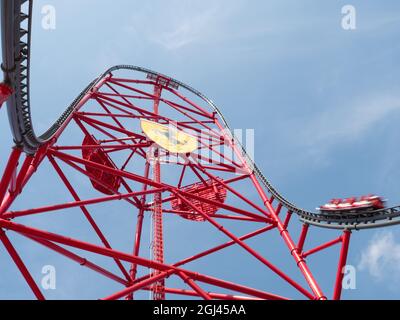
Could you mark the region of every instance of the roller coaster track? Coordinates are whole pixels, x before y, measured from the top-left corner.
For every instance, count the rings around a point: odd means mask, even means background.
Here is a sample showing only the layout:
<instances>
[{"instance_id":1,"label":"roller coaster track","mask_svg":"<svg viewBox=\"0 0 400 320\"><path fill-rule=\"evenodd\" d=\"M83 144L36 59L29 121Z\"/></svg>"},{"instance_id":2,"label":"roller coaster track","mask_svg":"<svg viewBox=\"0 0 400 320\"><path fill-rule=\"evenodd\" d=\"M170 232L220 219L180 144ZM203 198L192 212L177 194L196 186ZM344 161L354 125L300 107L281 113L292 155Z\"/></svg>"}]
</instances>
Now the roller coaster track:
<instances>
[{"instance_id":1,"label":"roller coaster track","mask_svg":"<svg viewBox=\"0 0 400 320\"><path fill-rule=\"evenodd\" d=\"M68 121L85 95L111 73L118 70L130 70L163 77L203 99L220 117L237 145L241 145L234 136L219 108L209 99L200 92L181 82L144 68L127 65L121 65L110 68L87 86L58 119L44 134L37 136L34 131L31 117L29 84L30 80L31 25L32 21L32 0L3 0L1 5L2 29L2 40L3 62L2 67L5 81L13 88L15 92L7 102L9 120L15 143L28 154L35 154L39 147L49 142L58 131L63 129L63 124ZM287 200L274 188L251 158L247 154L245 149L241 147L244 156L249 166L254 169L254 173L269 193L272 198L293 213L297 214L303 223L325 228L356 230L382 227L400 224L400 206L388 208L371 212L364 216L326 215L303 210Z\"/></svg>"}]
</instances>

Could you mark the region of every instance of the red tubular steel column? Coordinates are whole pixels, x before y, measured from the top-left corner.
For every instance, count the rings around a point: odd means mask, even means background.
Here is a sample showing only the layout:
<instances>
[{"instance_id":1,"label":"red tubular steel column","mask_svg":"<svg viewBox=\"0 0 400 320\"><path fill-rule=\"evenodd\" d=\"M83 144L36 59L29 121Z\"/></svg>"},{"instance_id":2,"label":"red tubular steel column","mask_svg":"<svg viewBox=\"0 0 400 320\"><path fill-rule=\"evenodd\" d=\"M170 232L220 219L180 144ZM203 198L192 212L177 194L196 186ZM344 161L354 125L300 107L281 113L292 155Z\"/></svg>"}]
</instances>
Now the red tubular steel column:
<instances>
[{"instance_id":1,"label":"red tubular steel column","mask_svg":"<svg viewBox=\"0 0 400 320\"><path fill-rule=\"evenodd\" d=\"M164 255L163 232L162 204L162 197L161 193L157 193L154 195L153 214L152 220L153 222L153 259L157 262L164 263ZM153 170L153 179L155 183L159 184L161 181L161 170L159 158L159 150L157 147L154 151ZM163 277L153 285L153 300L165 300L165 295L164 291L165 281ZM154 112L157 116L159 113L159 105L162 88L157 84L154 89ZM154 270L154 276L158 276L159 272L158 270Z\"/></svg>"},{"instance_id":2,"label":"red tubular steel column","mask_svg":"<svg viewBox=\"0 0 400 320\"><path fill-rule=\"evenodd\" d=\"M32 162L34 157L31 155L26 155L25 158L25 160L23 161L18 173L16 180L16 184L14 192L9 195L14 197L20 194L22 190L23 186L23 181L25 178Z\"/></svg>"},{"instance_id":3,"label":"red tubular steel column","mask_svg":"<svg viewBox=\"0 0 400 320\"><path fill-rule=\"evenodd\" d=\"M146 201L146 197L144 194L141 199L141 207L138 214L136 227L134 247L133 254L135 256L139 256L141 240L142 230L143 226L144 210L144 206ZM130 272L131 280L133 283L136 279L137 271L137 264L132 262ZM149 162L146 162L145 167L145 178L147 179L149 176L150 166ZM131 300L135 297L133 291L131 294L126 297L126 300ZM142 190L147 191L148 184L143 184Z\"/></svg>"},{"instance_id":4,"label":"red tubular steel column","mask_svg":"<svg viewBox=\"0 0 400 320\"><path fill-rule=\"evenodd\" d=\"M81 200L62 170L58 165L52 156L48 156L49 160L52 165L59 176L68 190L71 194L75 201L76 202L80 202ZM84 215L87 220L92 227L96 234L104 245L106 247L112 249L110 244L87 209L83 204L80 208ZM114 259L118 267L126 278L126 279L130 279L130 276L122 264L118 259Z\"/></svg>"},{"instance_id":5,"label":"red tubular steel column","mask_svg":"<svg viewBox=\"0 0 400 320\"><path fill-rule=\"evenodd\" d=\"M221 250L236 244L237 243L233 240L230 241L225 243L214 247L207 250L194 255L178 262L173 265L176 267L181 266L190 262L201 258ZM247 234L237 239L241 240L239 241L244 241L258 235L271 230L276 227L274 226L269 226L263 228Z\"/></svg>"},{"instance_id":6,"label":"red tubular steel column","mask_svg":"<svg viewBox=\"0 0 400 320\"><path fill-rule=\"evenodd\" d=\"M0 231L0 239L4 246L23 276L25 280L38 300L45 300L45 298L26 267L22 260L13 246L3 230L1 228Z\"/></svg>"},{"instance_id":7,"label":"red tubular steel column","mask_svg":"<svg viewBox=\"0 0 400 320\"><path fill-rule=\"evenodd\" d=\"M221 225L216 222L205 213L182 196L175 190L171 190L173 193L189 206L191 207L205 218L209 222L213 225L219 230L230 238L236 243L244 249L282 278L310 299L315 298L309 292L296 282L267 260L260 255L259 253L254 250L248 245L242 241Z\"/></svg>"},{"instance_id":8,"label":"red tubular steel column","mask_svg":"<svg viewBox=\"0 0 400 320\"><path fill-rule=\"evenodd\" d=\"M248 287L229 282L202 274L168 265L158 263L141 257L137 257L118 251L68 237L33 228L0 218L0 228L11 230L24 234L62 244L101 255L116 258L133 263L137 263L145 267L155 269L162 271L168 271L175 272L182 271L192 278L193 280L203 282L215 286L239 292L262 299L286 299L280 296ZM130 293L133 290L128 290L123 293L121 297Z\"/></svg>"},{"instance_id":9,"label":"red tubular steel column","mask_svg":"<svg viewBox=\"0 0 400 320\"><path fill-rule=\"evenodd\" d=\"M182 272L178 272L178 274L186 284L187 284L200 296L204 299L206 300L210 300L212 299L207 292L206 292L201 288L189 277L184 273Z\"/></svg>"},{"instance_id":10,"label":"red tubular steel column","mask_svg":"<svg viewBox=\"0 0 400 320\"><path fill-rule=\"evenodd\" d=\"M267 197L264 192L254 174L251 177L256 187L259 191L265 203L265 205L271 214L271 215L275 217L277 223L277 227L282 237L296 262L298 267L305 278L311 289L315 295L317 299L325 300L326 298L316 281L308 267L305 261L296 250L296 246L289 233L286 227L275 213L273 208L270 204Z\"/></svg>"},{"instance_id":11,"label":"red tubular steel column","mask_svg":"<svg viewBox=\"0 0 400 320\"><path fill-rule=\"evenodd\" d=\"M207 292L207 293L212 299L227 300L262 300L252 297L243 296L224 294L208 292ZM165 288L165 292L168 293L178 295L190 296L195 297L199 297L199 294L195 291L187 290L183 289L169 288ZM145 288L142 290L150 290L149 288Z\"/></svg>"},{"instance_id":12,"label":"red tubular steel column","mask_svg":"<svg viewBox=\"0 0 400 320\"><path fill-rule=\"evenodd\" d=\"M11 153L7 164L5 168L3 176L0 183L0 204L2 203L5 196L11 180L18 166L18 162L22 152L22 149L18 148L19 147L14 147Z\"/></svg>"},{"instance_id":13,"label":"red tubular steel column","mask_svg":"<svg viewBox=\"0 0 400 320\"><path fill-rule=\"evenodd\" d=\"M40 150L33 156L27 154L24 162L17 177L16 187L16 191L12 194L8 193L5 197L3 202L1 203L0 210L0 218L3 213L9 209L13 202L16 198L22 191L24 187L35 172L40 163L42 162L45 155L42 149L38 149Z\"/></svg>"},{"instance_id":14,"label":"red tubular steel column","mask_svg":"<svg viewBox=\"0 0 400 320\"><path fill-rule=\"evenodd\" d=\"M302 253L301 257L302 256L304 258L308 257L308 256L318 252L326 249L341 242L342 242L342 237L341 237L334 239L316 247L307 251L307 252Z\"/></svg>"},{"instance_id":15,"label":"red tubular steel column","mask_svg":"<svg viewBox=\"0 0 400 320\"><path fill-rule=\"evenodd\" d=\"M13 93L14 91L10 86L10 85L4 82L1 82L0 85L0 108L2 107L3 103L5 103L10 97Z\"/></svg>"},{"instance_id":16,"label":"red tubular steel column","mask_svg":"<svg viewBox=\"0 0 400 320\"><path fill-rule=\"evenodd\" d=\"M342 246L340 254L336 279L335 287L333 297L334 300L338 300L341 298L342 288L342 283L344 274L343 273L343 268L345 267L347 259L348 253L349 244L350 240L351 232L350 230L346 230L343 232L342 239Z\"/></svg>"},{"instance_id":17,"label":"red tubular steel column","mask_svg":"<svg viewBox=\"0 0 400 320\"><path fill-rule=\"evenodd\" d=\"M175 271L169 270L167 271L159 272L158 274L151 277L147 279L137 283L132 286L105 298L102 300L116 300L128 295L132 292L139 290L149 285L156 285L158 281L160 281L171 275Z\"/></svg>"},{"instance_id":18,"label":"red tubular steel column","mask_svg":"<svg viewBox=\"0 0 400 320\"><path fill-rule=\"evenodd\" d=\"M254 173L248 166L247 162L240 151L230 138L225 135L226 140L228 140L235 153L241 161L247 168L250 174L250 177L272 218L276 221L278 230L279 230L281 236L285 242L293 257L298 267L308 283L316 298L319 299L325 300L326 298L313 276L306 263L304 259L300 255L297 251L296 246L289 233L286 227L277 215L268 198L262 186L261 186ZM216 124L222 132L226 132L226 129L216 120Z\"/></svg>"},{"instance_id":19,"label":"red tubular steel column","mask_svg":"<svg viewBox=\"0 0 400 320\"><path fill-rule=\"evenodd\" d=\"M53 242L23 234L21 235L36 242L41 245L54 251L73 261L77 262L80 266L88 268L106 277L126 286L130 285L125 279L121 278L114 274L84 258L54 243Z\"/></svg>"},{"instance_id":20,"label":"red tubular steel column","mask_svg":"<svg viewBox=\"0 0 400 320\"><path fill-rule=\"evenodd\" d=\"M303 224L301 233L299 239L298 243L297 248L298 253L301 254L303 250L304 245L308 231L309 227L309 224Z\"/></svg>"},{"instance_id":21,"label":"red tubular steel column","mask_svg":"<svg viewBox=\"0 0 400 320\"><path fill-rule=\"evenodd\" d=\"M83 105L85 105L102 86L107 83L111 77L111 74L108 74L108 75L104 77L88 92L85 95L79 102L79 104L75 107L74 112L75 110L74 114L80 110ZM58 129L54 136L52 140L53 145L63 132L64 130L71 121L73 118L73 116L70 116Z\"/></svg>"}]
</instances>

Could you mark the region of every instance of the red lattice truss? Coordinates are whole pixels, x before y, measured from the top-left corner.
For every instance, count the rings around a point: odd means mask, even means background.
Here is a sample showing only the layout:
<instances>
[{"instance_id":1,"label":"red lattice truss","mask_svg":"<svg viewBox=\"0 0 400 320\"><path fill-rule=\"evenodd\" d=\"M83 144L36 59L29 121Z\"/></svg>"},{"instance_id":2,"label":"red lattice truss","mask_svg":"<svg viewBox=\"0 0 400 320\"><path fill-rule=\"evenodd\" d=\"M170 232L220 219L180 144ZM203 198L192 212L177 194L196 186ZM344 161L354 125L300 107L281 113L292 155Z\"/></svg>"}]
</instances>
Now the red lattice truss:
<instances>
[{"instance_id":1,"label":"red lattice truss","mask_svg":"<svg viewBox=\"0 0 400 320\"><path fill-rule=\"evenodd\" d=\"M174 295L208 299L281 299L292 298L325 299L328 295L321 288L307 263L310 256L337 244L341 244L340 256L332 292L334 300L341 297L342 268L346 263L350 232L346 231L324 244L305 250L310 226L299 224L261 185L242 157L238 147L230 139L220 118L204 100L186 95L186 92L162 78L154 76L143 79L130 76L120 77L108 75L83 97L71 116L58 131L55 137L35 154L22 156L21 148L16 147L12 150L0 184L0 239L11 258L36 297L44 300L44 294L21 257L30 257L28 252L18 252L7 234L17 234L29 241L63 256L119 285L121 290L109 293L105 299L132 299L137 291L157 291L161 297ZM222 234L227 240L199 252L188 252L187 257L177 261L157 261L150 258L142 240L149 232L142 227L153 212L155 194L160 194L159 202L162 218L176 219L185 227L196 228L196 220L208 223L210 227L209 235L204 235L205 239ZM190 154L176 155L176 161L166 158L161 160L160 182L154 179L148 153L153 144L141 131L139 124L140 119L173 124L179 129L198 137L199 149ZM287 285L285 296L274 291L267 281L257 281L256 285L246 285L246 275L251 275L252 264L247 264L233 281L224 280L224 272L219 276L210 276L194 263L207 258L212 266L213 256L234 247L241 250L232 261L226 261L225 269L241 260L239 254L245 254L252 258L252 262ZM27 209L13 209L14 200L23 196L30 179L45 161L49 162L65 189L67 201L51 205L51 198L43 193L44 206ZM124 236L133 238L132 249L116 249L96 220L96 204L105 205L119 200L132 207L132 233ZM38 215L50 215L68 209L79 210L98 239L96 243L83 239L77 239L68 235L68 229L62 234L32 227L28 224ZM285 249L276 258L278 262L285 255L292 263L295 273L289 274L274 263L266 255L271 247L265 241L258 249L249 241L274 231ZM71 181L71 172L89 179L97 196L82 200L83 187ZM87 252L114 260L117 271L111 271L85 256ZM242 225L251 226L253 231L242 233ZM161 241L164 235L161 227L156 241ZM221 151L221 146L232 151L229 155ZM169 279L175 279L175 287L169 285ZM110 212L117 222L118 212ZM318 276L328 277L323 269ZM268 143L262 143L258 147L268 148ZM165 253L175 249L165 246ZM24 225L19 222L19 218L24 218ZM211 156L204 153L205 148ZM75 130L72 136L69 130Z\"/></svg>"}]
</instances>

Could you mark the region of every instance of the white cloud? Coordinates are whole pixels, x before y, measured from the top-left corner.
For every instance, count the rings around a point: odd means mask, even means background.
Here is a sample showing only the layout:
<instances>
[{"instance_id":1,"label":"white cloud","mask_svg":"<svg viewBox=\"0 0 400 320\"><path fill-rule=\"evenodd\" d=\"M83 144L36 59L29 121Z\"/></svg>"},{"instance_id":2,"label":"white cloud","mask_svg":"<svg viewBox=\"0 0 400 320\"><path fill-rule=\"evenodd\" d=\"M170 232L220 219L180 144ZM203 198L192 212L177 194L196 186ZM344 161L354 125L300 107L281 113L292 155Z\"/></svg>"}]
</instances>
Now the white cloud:
<instances>
[{"instance_id":1,"label":"white cloud","mask_svg":"<svg viewBox=\"0 0 400 320\"><path fill-rule=\"evenodd\" d=\"M368 32L378 31L387 32L385 33L392 31L390 30L395 30L395 26L393 29L393 25L399 24L400 20L400 15L396 13L392 13L390 14L386 13L382 15L378 15L375 13L371 16L365 17L365 21L361 26L362 30Z\"/></svg>"},{"instance_id":2,"label":"white cloud","mask_svg":"<svg viewBox=\"0 0 400 320\"><path fill-rule=\"evenodd\" d=\"M362 252L360 261L357 268L362 271L368 271L373 278L378 281L383 281L387 280L392 281L400 281L400 243L396 242L393 232L389 231L384 231L376 234L365 249Z\"/></svg>"},{"instance_id":3,"label":"white cloud","mask_svg":"<svg viewBox=\"0 0 400 320\"><path fill-rule=\"evenodd\" d=\"M156 11L150 6L145 6L133 14L124 29L131 39L134 36L138 37L144 41L152 43L158 46L164 50L171 51L178 50L202 39L208 39L213 36L213 30L218 29L217 26L224 12L216 2L209 5L191 5L185 4L182 8L181 4L176 7L168 3L169 5L161 4Z\"/></svg>"},{"instance_id":4,"label":"white cloud","mask_svg":"<svg viewBox=\"0 0 400 320\"><path fill-rule=\"evenodd\" d=\"M385 123L389 123L391 118L400 116L400 96L391 91L378 93L370 93L354 99L341 103L342 99L329 104L326 108L316 111L309 111L302 116L294 116L285 120L290 130L286 132L281 131L279 139L281 140L280 144L288 146L289 157L283 157L279 160L281 165L295 171L298 164L309 166L310 162L314 166L321 167L325 167L329 166L336 153L360 141L362 141L372 132L382 127ZM295 158L291 157L296 154Z\"/></svg>"},{"instance_id":5,"label":"white cloud","mask_svg":"<svg viewBox=\"0 0 400 320\"><path fill-rule=\"evenodd\" d=\"M133 14L124 28L125 33L131 38L134 36L138 37L144 41L154 44L163 50L173 52L191 46L196 45L199 51L202 47L211 48L215 45L220 49L222 42L228 43L232 48L232 43L239 48L243 47L241 40L245 39L259 38L272 31L270 26L266 26L265 23L253 25L245 25L237 24L244 9L248 4L243 1L237 1L234 3L209 1L199 2L190 2L173 1L176 6L169 4L161 4L156 11L153 7L145 6Z\"/></svg>"},{"instance_id":6,"label":"white cloud","mask_svg":"<svg viewBox=\"0 0 400 320\"><path fill-rule=\"evenodd\" d=\"M201 38L210 31L210 25L216 24L215 23L217 12L216 8L212 8L205 11L189 17L182 19L172 30L164 31L158 34L151 35L151 40L160 45L164 48L168 50L176 50L188 45Z\"/></svg>"},{"instance_id":7,"label":"white cloud","mask_svg":"<svg viewBox=\"0 0 400 320\"><path fill-rule=\"evenodd\" d=\"M315 114L307 114L305 118L301 119L297 118L291 120L292 132L297 132L297 138L293 141L293 135L289 136L291 140L291 145L303 151L297 155L309 161L311 159L316 165L323 166L329 164L329 155L331 151L335 151L339 147L348 146L355 142L362 140L368 133L386 120L393 116L400 111L400 96L389 93L383 93L372 95L370 94L354 100L340 106L332 106Z\"/></svg>"},{"instance_id":8,"label":"white cloud","mask_svg":"<svg viewBox=\"0 0 400 320\"><path fill-rule=\"evenodd\" d=\"M378 122L386 118L394 112L400 109L400 97L387 95L383 95L372 98L368 97L359 101L349 105L344 108L336 108L320 114L314 120L314 124L313 129L306 132L309 146L327 147L331 147L336 144L340 143L353 141L361 137Z\"/></svg>"}]
</instances>

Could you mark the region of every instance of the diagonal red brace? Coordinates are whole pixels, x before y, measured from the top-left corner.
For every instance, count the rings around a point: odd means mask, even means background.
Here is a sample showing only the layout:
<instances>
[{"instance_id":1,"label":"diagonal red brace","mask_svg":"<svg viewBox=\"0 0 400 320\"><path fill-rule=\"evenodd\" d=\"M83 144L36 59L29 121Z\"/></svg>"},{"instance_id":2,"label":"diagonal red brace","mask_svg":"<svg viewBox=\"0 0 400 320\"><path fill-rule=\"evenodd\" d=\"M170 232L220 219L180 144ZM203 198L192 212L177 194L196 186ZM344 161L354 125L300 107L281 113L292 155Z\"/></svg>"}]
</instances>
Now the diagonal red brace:
<instances>
[{"instance_id":1,"label":"diagonal red brace","mask_svg":"<svg viewBox=\"0 0 400 320\"><path fill-rule=\"evenodd\" d=\"M13 93L14 92L12 88L7 84L3 82L1 83L0 84L0 109L4 102L6 102Z\"/></svg>"}]
</instances>

